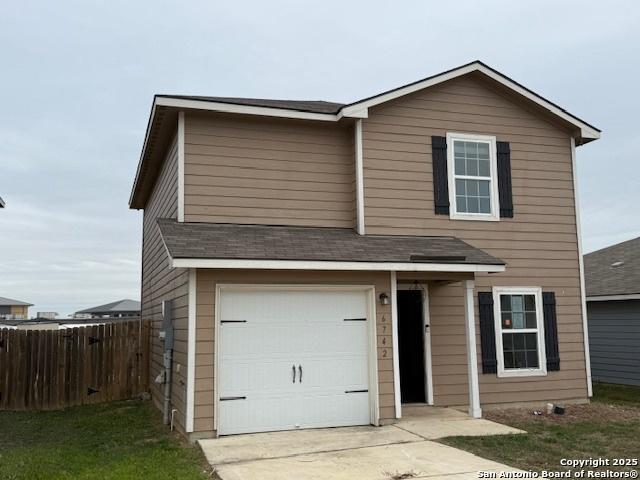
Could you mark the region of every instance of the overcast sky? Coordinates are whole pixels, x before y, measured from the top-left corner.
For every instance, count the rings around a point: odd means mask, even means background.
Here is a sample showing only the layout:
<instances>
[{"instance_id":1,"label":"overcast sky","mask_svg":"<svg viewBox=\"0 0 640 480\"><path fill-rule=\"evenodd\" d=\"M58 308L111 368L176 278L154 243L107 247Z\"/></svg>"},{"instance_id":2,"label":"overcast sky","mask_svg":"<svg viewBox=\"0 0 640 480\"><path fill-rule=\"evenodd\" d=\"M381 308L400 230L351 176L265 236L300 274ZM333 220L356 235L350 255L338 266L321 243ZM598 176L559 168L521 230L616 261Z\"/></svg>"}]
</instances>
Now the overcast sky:
<instances>
[{"instance_id":1,"label":"overcast sky","mask_svg":"<svg viewBox=\"0 0 640 480\"><path fill-rule=\"evenodd\" d=\"M603 130L603 139L578 149L580 199L584 245L586 252L640 235L640 155L640 131L638 127L640 63L640 2L585 5L584 1L517 2L467 1L437 2L315 1L86 1L35 2L26 0L0 4L0 50L3 68L0 83L0 194L8 205L0 213L0 295L35 303L31 311L56 311L65 315L79 309L124 298L139 299L141 215L127 206L153 93L166 93L353 101L477 59L482 60Z\"/></svg>"}]
</instances>

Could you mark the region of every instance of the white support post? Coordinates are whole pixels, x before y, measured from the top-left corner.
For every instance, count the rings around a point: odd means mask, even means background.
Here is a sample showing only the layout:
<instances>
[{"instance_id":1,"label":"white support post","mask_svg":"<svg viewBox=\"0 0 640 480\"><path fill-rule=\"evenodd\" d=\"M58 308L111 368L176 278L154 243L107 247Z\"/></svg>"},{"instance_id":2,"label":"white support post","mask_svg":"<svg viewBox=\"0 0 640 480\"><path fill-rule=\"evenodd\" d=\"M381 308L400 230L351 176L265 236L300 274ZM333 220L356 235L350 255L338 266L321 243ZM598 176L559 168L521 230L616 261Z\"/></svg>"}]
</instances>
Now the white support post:
<instances>
[{"instance_id":1,"label":"white support post","mask_svg":"<svg viewBox=\"0 0 640 480\"><path fill-rule=\"evenodd\" d=\"M362 126L362 119L357 119L355 126L355 164L356 170L355 174L356 184L356 228L358 235L365 235L364 201L363 159L363 149Z\"/></svg>"},{"instance_id":2,"label":"white support post","mask_svg":"<svg viewBox=\"0 0 640 480\"><path fill-rule=\"evenodd\" d=\"M178 159L178 189L177 193L178 197L177 202L177 217L178 222L184 222L185 186L184 174L185 164L185 119L184 112L180 111L178 114L177 141Z\"/></svg>"},{"instance_id":3,"label":"white support post","mask_svg":"<svg viewBox=\"0 0 640 480\"><path fill-rule=\"evenodd\" d=\"M583 325L583 337L585 361L585 366L588 398L593 396L589 341L585 285L584 264L582 246L582 239L580 217L579 200L577 180L576 148L575 140L572 136L570 140L574 193L574 200L576 223L576 229L580 276L580 290L581 310Z\"/></svg>"},{"instance_id":4,"label":"white support post","mask_svg":"<svg viewBox=\"0 0 640 480\"><path fill-rule=\"evenodd\" d=\"M197 294L196 296L197 287L196 283L197 279L197 270L192 268L188 273L188 314L187 363L186 416L186 430L189 434L194 431L195 392L195 373L196 351L196 332Z\"/></svg>"},{"instance_id":5,"label":"white support post","mask_svg":"<svg viewBox=\"0 0 640 480\"><path fill-rule=\"evenodd\" d=\"M482 412L480 405L479 392L478 369L476 341L474 298L474 280L465 280L463 283L463 288L465 307L465 321L468 374L469 406L469 415L474 418L481 418Z\"/></svg>"},{"instance_id":6,"label":"white support post","mask_svg":"<svg viewBox=\"0 0 640 480\"><path fill-rule=\"evenodd\" d=\"M395 271L390 271L391 293L391 309L392 331L392 336L394 384L395 410L396 418L398 419L402 417L401 406L400 375L399 360L398 333L398 321L397 298L397 276Z\"/></svg>"}]
</instances>

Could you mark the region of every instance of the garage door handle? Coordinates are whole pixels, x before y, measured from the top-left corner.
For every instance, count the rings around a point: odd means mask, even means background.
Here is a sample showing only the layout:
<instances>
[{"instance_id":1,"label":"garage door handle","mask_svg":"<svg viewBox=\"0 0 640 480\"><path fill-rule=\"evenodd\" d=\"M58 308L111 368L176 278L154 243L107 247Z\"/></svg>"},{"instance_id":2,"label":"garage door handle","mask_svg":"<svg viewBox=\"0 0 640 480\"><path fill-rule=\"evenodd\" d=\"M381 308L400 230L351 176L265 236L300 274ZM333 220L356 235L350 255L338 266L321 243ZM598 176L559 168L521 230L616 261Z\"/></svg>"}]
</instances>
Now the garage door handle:
<instances>
[{"instance_id":1,"label":"garage door handle","mask_svg":"<svg viewBox=\"0 0 640 480\"><path fill-rule=\"evenodd\" d=\"M299 372L299 382L302 383L302 377L303 373L301 365L298 366Z\"/></svg>"},{"instance_id":2,"label":"garage door handle","mask_svg":"<svg viewBox=\"0 0 640 480\"><path fill-rule=\"evenodd\" d=\"M296 368L294 364L292 367L293 381L293 383L295 383L296 373Z\"/></svg>"}]
</instances>

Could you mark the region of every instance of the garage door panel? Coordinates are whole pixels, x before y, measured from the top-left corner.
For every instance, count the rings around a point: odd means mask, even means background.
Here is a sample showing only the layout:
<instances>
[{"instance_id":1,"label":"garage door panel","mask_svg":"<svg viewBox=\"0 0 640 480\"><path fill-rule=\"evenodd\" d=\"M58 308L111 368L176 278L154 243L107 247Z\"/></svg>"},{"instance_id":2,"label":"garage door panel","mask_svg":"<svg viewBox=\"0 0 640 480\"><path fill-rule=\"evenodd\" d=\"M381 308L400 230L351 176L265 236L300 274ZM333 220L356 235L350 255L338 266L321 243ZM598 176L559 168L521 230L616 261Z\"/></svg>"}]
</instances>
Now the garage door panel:
<instances>
[{"instance_id":1,"label":"garage door panel","mask_svg":"<svg viewBox=\"0 0 640 480\"><path fill-rule=\"evenodd\" d=\"M305 359L301 364L303 367L303 379L302 386L306 388L322 388L339 392L348 389L364 389L368 388L368 368L366 356L352 356L348 358Z\"/></svg>"},{"instance_id":2,"label":"garage door panel","mask_svg":"<svg viewBox=\"0 0 640 480\"><path fill-rule=\"evenodd\" d=\"M265 431L287 430L297 428L294 419L291 415L291 410L296 408L300 400L297 396L273 395L254 399L224 401L220 402L219 414L220 418L218 429L221 434L236 433L247 433Z\"/></svg>"},{"instance_id":3,"label":"garage door panel","mask_svg":"<svg viewBox=\"0 0 640 480\"><path fill-rule=\"evenodd\" d=\"M348 354L355 352L366 355L368 351L368 339L367 322L362 321L354 322L345 322L341 319L328 324L317 324L309 323L305 326L301 326L299 335L303 344L298 348L306 354L321 355L326 356Z\"/></svg>"},{"instance_id":4,"label":"garage door panel","mask_svg":"<svg viewBox=\"0 0 640 480\"><path fill-rule=\"evenodd\" d=\"M220 324L220 340L224 345L224 350L221 358L237 358L242 359L253 356L262 358L266 356L284 358L290 358L297 350L296 345L290 341L290 337L292 328L290 324L282 324L270 325L250 320L243 324L228 323Z\"/></svg>"},{"instance_id":5,"label":"garage door panel","mask_svg":"<svg viewBox=\"0 0 640 480\"><path fill-rule=\"evenodd\" d=\"M369 424L369 406L368 331L366 294L362 291L267 289L252 290L223 291L219 303L221 321L235 320L237 323L221 323L219 336L218 367L220 397L245 397L241 400L219 401L218 434L228 434L305 428ZM292 368L296 366L296 381L294 384ZM302 383L300 379L300 366L302 370Z\"/></svg>"},{"instance_id":6,"label":"garage door panel","mask_svg":"<svg viewBox=\"0 0 640 480\"><path fill-rule=\"evenodd\" d=\"M296 315L304 316L303 320L309 322L333 322L339 319L350 318L363 318L366 308L366 299L364 294L354 295L354 292L318 291L310 295L308 291L287 290L261 291L254 291L249 290L224 292L220 307L220 319L225 320L247 320L251 319L263 322L272 323L283 319L283 314L292 312ZM287 309L282 312L285 304Z\"/></svg>"},{"instance_id":7,"label":"garage door panel","mask_svg":"<svg viewBox=\"0 0 640 480\"><path fill-rule=\"evenodd\" d=\"M249 396L253 399L257 398L256 394L271 389L276 389L282 393L293 392L293 363L288 360L274 360L264 359L257 361L243 361L234 359L230 361L221 361L219 371L220 396Z\"/></svg>"},{"instance_id":8,"label":"garage door panel","mask_svg":"<svg viewBox=\"0 0 640 480\"><path fill-rule=\"evenodd\" d=\"M301 424L301 428L315 428L339 426L362 425L369 423L369 398L367 393L363 393L345 394L343 393L338 395L314 395L310 394L303 397L303 401L306 407L307 414Z\"/></svg>"}]
</instances>

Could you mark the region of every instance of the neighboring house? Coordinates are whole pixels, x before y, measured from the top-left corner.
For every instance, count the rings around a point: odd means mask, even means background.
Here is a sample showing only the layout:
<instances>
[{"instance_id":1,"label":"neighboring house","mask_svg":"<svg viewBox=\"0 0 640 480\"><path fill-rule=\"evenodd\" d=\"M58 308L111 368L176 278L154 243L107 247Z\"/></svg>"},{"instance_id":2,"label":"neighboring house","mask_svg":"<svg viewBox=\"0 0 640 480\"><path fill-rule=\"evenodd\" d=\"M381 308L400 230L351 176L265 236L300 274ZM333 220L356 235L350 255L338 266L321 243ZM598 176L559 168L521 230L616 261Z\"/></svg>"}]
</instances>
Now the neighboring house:
<instances>
[{"instance_id":1,"label":"neighboring house","mask_svg":"<svg viewBox=\"0 0 640 480\"><path fill-rule=\"evenodd\" d=\"M153 320L151 371L159 382L171 377L170 392L161 385L152 386L153 401L175 411L175 425L192 439L237 433L301 428L390 423L401 417L405 403L467 408L472 417L481 417L482 409L548 402L587 402L591 392L588 360L585 356L586 330L575 185L575 147L598 139L599 130L479 61L348 105L317 101L292 101L159 95L155 96L129 207L144 210L142 260L142 316ZM174 356L170 377L163 374L163 343L160 328Z\"/></svg>"},{"instance_id":2,"label":"neighboring house","mask_svg":"<svg viewBox=\"0 0 640 480\"><path fill-rule=\"evenodd\" d=\"M39 319L54 320L60 315L56 312L37 312L37 314L36 318Z\"/></svg>"},{"instance_id":3,"label":"neighboring house","mask_svg":"<svg viewBox=\"0 0 640 480\"><path fill-rule=\"evenodd\" d=\"M634 385L640 385L640 237L587 254L584 258L589 332L589 345L593 379L604 382Z\"/></svg>"},{"instance_id":4,"label":"neighboring house","mask_svg":"<svg viewBox=\"0 0 640 480\"><path fill-rule=\"evenodd\" d=\"M139 317L140 313L141 303L137 301L128 299L121 300L75 312L73 316L75 318L112 318L135 317Z\"/></svg>"},{"instance_id":5,"label":"neighboring house","mask_svg":"<svg viewBox=\"0 0 640 480\"><path fill-rule=\"evenodd\" d=\"M34 304L3 297L0 297L0 319L5 320L25 320L29 318L28 308Z\"/></svg>"}]
</instances>

